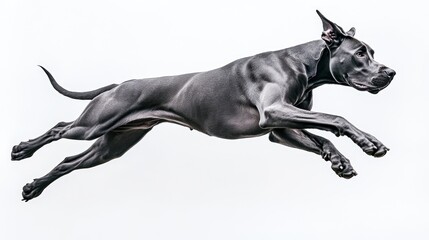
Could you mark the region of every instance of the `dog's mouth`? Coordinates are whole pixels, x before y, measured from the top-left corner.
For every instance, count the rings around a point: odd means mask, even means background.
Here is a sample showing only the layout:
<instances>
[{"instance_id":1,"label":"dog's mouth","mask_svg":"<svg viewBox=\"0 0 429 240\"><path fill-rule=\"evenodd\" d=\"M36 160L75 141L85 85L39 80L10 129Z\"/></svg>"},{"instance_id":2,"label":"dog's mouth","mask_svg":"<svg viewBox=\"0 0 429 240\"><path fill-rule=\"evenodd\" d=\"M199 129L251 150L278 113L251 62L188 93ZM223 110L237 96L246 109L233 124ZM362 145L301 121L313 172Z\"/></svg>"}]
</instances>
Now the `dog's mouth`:
<instances>
[{"instance_id":1,"label":"dog's mouth","mask_svg":"<svg viewBox=\"0 0 429 240\"><path fill-rule=\"evenodd\" d=\"M376 94L378 93L389 85L389 84L384 85L386 86L379 87L371 85L367 85L362 83L355 83L351 82L352 87L361 91L367 91L372 94Z\"/></svg>"},{"instance_id":2,"label":"dog's mouth","mask_svg":"<svg viewBox=\"0 0 429 240\"><path fill-rule=\"evenodd\" d=\"M355 82L346 78L348 83L349 83L349 85L356 89L360 91L372 91L376 89L378 87L376 87L372 85L360 82Z\"/></svg>"},{"instance_id":3,"label":"dog's mouth","mask_svg":"<svg viewBox=\"0 0 429 240\"><path fill-rule=\"evenodd\" d=\"M372 82L356 82L352 80L349 79L347 74L345 74L344 77L349 84L351 86L356 89L360 91L368 91L369 93L376 94L378 93L385 88L390 84L390 81L384 81L384 78L383 80L383 84L381 84L382 80L377 78L373 79L372 78ZM373 84L373 83L375 80L377 84Z\"/></svg>"},{"instance_id":4,"label":"dog's mouth","mask_svg":"<svg viewBox=\"0 0 429 240\"><path fill-rule=\"evenodd\" d=\"M365 91L363 90L369 90L367 89L371 87L365 84L353 82L351 81L350 83L352 86L353 87L359 90Z\"/></svg>"}]
</instances>

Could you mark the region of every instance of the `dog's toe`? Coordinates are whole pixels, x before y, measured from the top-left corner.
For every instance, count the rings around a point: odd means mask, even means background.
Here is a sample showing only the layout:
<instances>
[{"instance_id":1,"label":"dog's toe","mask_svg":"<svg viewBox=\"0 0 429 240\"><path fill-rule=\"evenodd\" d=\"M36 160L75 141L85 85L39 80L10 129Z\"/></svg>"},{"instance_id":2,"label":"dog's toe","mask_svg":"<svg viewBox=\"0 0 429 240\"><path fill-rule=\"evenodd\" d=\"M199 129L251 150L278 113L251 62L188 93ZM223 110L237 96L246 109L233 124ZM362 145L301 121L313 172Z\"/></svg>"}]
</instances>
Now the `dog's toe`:
<instances>
[{"instance_id":1,"label":"dog's toe","mask_svg":"<svg viewBox=\"0 0 429 240\"><path fill-rule=\"evenodd\" d=\"M385 147L381 147L381 148L377 150L374 154L374 157L383 157L385 154L386 156L386 154L388 150L389 149Z\"/></svg>"},{"instance_id":2,"label":"dog's toe","mask_svg":"<svg viewBox=\"0 0 429 240\"><path fill-rule=\"evenodd\" d=\"M20 145L16 145L12 148L12 152L15 153L21 151L21 146Z\"/></svg>"},{"instance_id":3,"label":"dog's toe","mask_svg":"<svg viewBox=\"0 0 429 240\"><path fill-rule=\"evenodd\" d=\"M353 169L352 169L345 171L338 174L341 177L347 179L349 179L355 176L357 176L357 172Z\"/></svg>"},{"instance_id":4,"label":"dog's toe","mask_svg":"<svg viewBox=\"0 0 429 240\"><path fill-rule=\"evenodd\" d=\"M362 150L367 154L371 156L375 156L374 155L377 150L377 147L375 145L371 144L370 145L363 147Z\"/></svg>"}]
</instances>

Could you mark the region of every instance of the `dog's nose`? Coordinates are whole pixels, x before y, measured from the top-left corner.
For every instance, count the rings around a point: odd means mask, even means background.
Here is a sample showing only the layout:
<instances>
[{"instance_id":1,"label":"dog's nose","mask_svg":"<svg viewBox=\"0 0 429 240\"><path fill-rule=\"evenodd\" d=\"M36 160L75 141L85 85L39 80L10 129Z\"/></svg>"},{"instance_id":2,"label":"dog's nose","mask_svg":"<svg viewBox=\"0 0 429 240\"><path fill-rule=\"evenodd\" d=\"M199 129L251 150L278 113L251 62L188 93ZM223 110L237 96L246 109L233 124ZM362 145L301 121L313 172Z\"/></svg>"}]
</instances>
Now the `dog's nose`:
<instances>
[{"instance_id":1,"label":"dog's nose","mask_svg":"<svg viewBox=\"0 0 429 240\"><path fill-rule=\"evenodd\" d=\"M384 71L385 73L385 74L389 76L390 79L394 79L393 78L396 74L396 72L392 69L388 68Z\"/></svg>"}]
</instances>

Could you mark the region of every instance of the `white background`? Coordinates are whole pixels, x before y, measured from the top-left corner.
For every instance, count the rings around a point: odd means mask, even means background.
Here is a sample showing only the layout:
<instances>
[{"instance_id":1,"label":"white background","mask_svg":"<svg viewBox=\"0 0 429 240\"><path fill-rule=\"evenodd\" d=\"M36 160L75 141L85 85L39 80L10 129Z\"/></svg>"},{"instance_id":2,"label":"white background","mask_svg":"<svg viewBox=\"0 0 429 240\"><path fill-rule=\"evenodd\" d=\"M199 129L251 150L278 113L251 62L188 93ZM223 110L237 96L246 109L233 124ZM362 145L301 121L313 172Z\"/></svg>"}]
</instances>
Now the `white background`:
<instances>
[{"instance_id":1,"label":"white background","mask_svg":"<svg viewBox=\"0 0 429 240\"><path fill-rule=\"evenodd\" d=\"M2 127L0 173L0 239L300 239L429 239L429 211L427 139L428 107L428 39L426 7L414 1L356 1L348 3L344 1L225 1L30 1L10 0L0 2L0 62ZM376 49L376 59L397 71L397 76L387 89L375 95L340 86L323 86L315 91L314 110L343 116L360 128L382 140L391 150L384 158L375 159L366 155L346 137L338 138L329 133L313 131L330 138L351 161L359 175L351 180L339 179L320 156L270 143L266 137L233 141L214 138L176 125L164 124L157 127L123 157L93 169L76 171L58 180L46 189L41 196L27 203L21 202L21 189L24 184L44 175L66 157L84 151L92 143L81 141L61 140L44 147L31 158L20 162L10 162L10 151L13 145L43 133L60 121L75 120L88 102L68 99L55 91L37 64L45 66L65 88L78 91L91 90L114 82L119 83L128 79L178 74L217 68L239 58L265 51L281 49L319 38L323 28L315 9L345 28L357 27L356 36Z\"/></svg>"}]
</instances>

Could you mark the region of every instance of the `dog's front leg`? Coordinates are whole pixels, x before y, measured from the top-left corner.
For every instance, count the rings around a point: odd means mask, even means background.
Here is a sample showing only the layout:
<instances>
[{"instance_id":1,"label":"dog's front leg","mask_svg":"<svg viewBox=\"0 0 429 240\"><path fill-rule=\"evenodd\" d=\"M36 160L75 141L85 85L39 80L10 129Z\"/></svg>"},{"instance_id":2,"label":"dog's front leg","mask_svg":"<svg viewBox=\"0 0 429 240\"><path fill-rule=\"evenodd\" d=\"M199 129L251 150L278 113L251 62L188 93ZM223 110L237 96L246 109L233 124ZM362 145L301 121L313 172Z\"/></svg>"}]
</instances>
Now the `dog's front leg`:
<instances>
[{"instance_id":1,"label":"dog's front leg","mask_svg":"<svg viewBox=\"0 0 429 240\"><path fill-rule=\"evenodd\" d=\"M297 108L291 105L282 103L275 103L265 108L261 111L260 128L291 128L298 129L313 128L330 131L338 136L345 135L352 139L366 154L378 157L384 156L389 149L386 147L378 140L374 137L360 130L350 123L343 117L322 113L314 112Z\"/></svg>"},{"instance_id":2,"label":"dog's front leg","mask_svg":"<svg viewBox=\"0 0 429 240\"><path fill-rule=\"evenodd\" d=\"M335 172L339 176L347 179L357 175L356 171L352 167L349 160L340 153L330 141L322 137L313 134L309 132L304 130L294 129L289 129L276 129L271 132L269 136L270 141L281 144L287 146L300 149L307 151L313 152L317 154L322 156L325 160L331 162L331 167Z\"/></svg>"}]
</instances>

